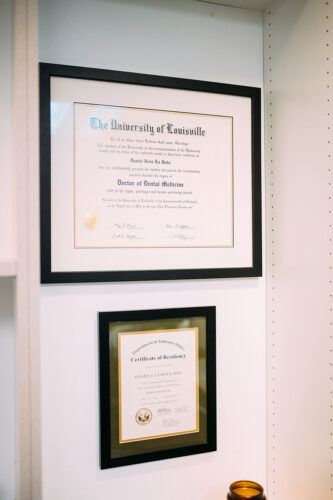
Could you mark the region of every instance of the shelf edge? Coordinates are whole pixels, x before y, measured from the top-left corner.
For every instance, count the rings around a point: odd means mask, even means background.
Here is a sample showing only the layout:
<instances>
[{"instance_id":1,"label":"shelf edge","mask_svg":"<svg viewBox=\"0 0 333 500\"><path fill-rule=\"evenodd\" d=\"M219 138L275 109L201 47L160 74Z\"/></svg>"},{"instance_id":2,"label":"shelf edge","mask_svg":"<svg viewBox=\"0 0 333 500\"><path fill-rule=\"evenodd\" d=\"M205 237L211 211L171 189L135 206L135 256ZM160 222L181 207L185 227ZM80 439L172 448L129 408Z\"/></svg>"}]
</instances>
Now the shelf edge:
<instances>
[{"instance_id":1,"label":"shelf edge","mask_svg":"<svg viewBox=\"0 0 333 500\"><path fill-rule=\"evenodd\" d=\"M15 277L17 269L16 260L12 259L0 259L0 277Z\"/></svg>"}]
</instances>

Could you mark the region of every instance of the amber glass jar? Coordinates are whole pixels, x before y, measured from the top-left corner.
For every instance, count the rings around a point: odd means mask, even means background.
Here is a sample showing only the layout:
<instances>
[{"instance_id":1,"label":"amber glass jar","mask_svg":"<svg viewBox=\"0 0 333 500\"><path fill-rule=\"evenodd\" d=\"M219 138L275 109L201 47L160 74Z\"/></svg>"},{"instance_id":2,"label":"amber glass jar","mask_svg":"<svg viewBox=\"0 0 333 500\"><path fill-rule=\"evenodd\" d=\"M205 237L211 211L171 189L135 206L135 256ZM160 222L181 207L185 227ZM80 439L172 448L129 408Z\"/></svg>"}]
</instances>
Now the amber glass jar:
<instances>
[{"instance_id":1,"label":"amber glass jar","mask_svg":"<svg viewBox=\"0 0 333 500\"><path fill-rule=\"evenodd\" d=\"M241 481L237 481L231 484L230 487L229 492L227 496L227 500L247 500L251 499L256 500L267 500L263 492L263 489L261 485L257 483L252 481L243 480Z\"/></svg>"}]
</instances>

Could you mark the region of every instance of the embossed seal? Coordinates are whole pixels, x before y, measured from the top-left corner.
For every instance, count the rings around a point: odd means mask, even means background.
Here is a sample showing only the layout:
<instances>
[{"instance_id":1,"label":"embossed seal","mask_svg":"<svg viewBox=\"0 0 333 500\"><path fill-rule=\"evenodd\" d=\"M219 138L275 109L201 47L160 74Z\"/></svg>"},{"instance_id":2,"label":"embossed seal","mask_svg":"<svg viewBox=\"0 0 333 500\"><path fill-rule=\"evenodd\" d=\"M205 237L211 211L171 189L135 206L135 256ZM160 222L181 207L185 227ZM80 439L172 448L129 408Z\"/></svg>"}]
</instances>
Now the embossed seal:
<instances>
[{"instance_id":1,"label":"embossed seal","mask_svg":"<svg viewBox=\"0 0 333 500\"><path fill-rule=\"evenodd\" d=\"M91 229L95 229L94 228L97 222L97 216L94 214L92 213L88 213L90 214L86 214L84 218L84 224L87 228Z\"/></svg>"},{"instance_id":2,"label":"embossed seal","mask_svg":"<svg viewBox=\"0 0 333 500\"><path fill-rule=\"evenodd\" d=\"M147 408L143 408L138 410L135 417L136 421L139 425L145 425L149 423L152 419L152 413L150 409Z\"/></svg>"}]
</instances>

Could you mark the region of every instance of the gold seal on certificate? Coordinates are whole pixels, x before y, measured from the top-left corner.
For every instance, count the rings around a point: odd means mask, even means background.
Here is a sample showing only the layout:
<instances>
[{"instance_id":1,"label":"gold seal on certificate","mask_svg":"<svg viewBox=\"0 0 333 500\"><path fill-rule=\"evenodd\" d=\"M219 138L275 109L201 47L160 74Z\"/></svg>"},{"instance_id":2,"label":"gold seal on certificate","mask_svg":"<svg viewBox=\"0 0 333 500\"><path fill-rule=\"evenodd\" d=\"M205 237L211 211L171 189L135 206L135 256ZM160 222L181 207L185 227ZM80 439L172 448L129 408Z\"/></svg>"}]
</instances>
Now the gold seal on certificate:
<instances>
[{"instance_id":1,"label":"gold seal on certificate","mask_svg":"<svg viewBox=\"0 0 333 500\"><path fill-rule=\"evenodd\" d=\"M97 221L97 218L95 214L91 213L87 213L84 218L84 226L89 229L94 229L96 225Z\"/></svg>"},{"instance_id":2,"label":"gold seal on certificate","mask_svg":"<svg viewBox=\"0 0 333 500\"><path fill-rule=\"evenodd\" d=\"M141 408L143 409L138 410L135 417L136 421L139 425L145 425L149 423L151 421L152 417L152 413L150 409L146 408Z\"/></svg>"}]
</instances>

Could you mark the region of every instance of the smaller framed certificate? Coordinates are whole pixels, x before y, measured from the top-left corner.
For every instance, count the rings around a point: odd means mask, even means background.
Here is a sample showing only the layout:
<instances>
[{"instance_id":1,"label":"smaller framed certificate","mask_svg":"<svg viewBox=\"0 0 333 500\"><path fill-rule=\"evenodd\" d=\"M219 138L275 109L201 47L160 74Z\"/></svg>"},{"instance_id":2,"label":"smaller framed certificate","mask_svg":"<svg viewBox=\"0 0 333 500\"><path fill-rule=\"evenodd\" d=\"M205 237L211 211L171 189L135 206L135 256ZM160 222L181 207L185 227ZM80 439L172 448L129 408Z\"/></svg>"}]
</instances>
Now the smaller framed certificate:
<instances>
[{"instance_id":1,"label":"smaller framed certificate","mask_svg":"<svg viewBox=\"0 0 333 500\"><path fill-rule=\"evenodd\" d=\"M102 469L211 451L216 451L216 402L215 307L187 308L112 312L99 312L100 397L100 465Z\"/></svg>"}]
</instances>

